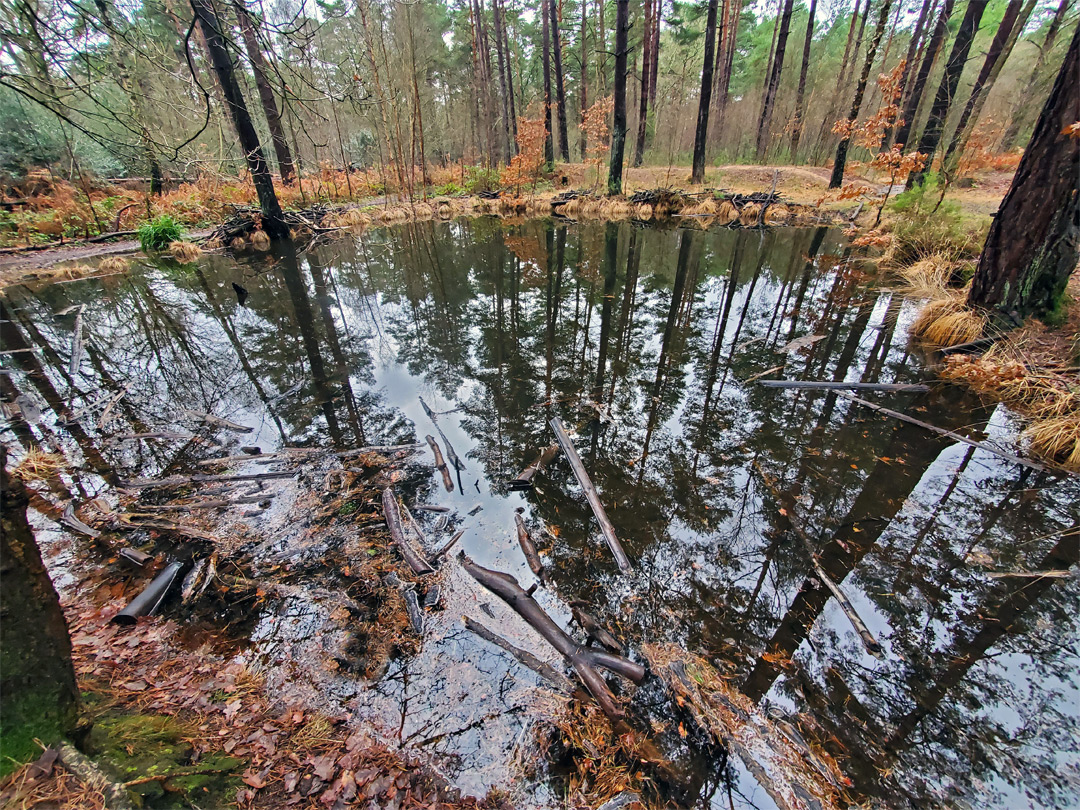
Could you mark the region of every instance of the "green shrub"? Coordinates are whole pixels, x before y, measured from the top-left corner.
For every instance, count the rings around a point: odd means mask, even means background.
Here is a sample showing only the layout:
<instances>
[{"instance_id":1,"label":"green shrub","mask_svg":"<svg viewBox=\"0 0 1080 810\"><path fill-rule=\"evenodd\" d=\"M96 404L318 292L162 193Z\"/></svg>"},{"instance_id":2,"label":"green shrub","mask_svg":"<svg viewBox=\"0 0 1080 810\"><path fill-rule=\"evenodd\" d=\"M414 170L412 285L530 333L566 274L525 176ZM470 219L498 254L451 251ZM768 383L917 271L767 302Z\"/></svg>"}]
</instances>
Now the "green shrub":
<instances>
[{"instance_id":1,"label":"green shrub","mask_svg":"<svg viewBox=\"0 0 1080 810\"><path fill-rule=\"evenodd\" d=\"M464 190L470 194L477 194L481 192L495 191L499 189L499 172L492 168L475 166L467 168L467 174L464 184Z\"/></svg>"},{"instance_id":2,"label":"green shrub","mask_svg":"<svg viewBox=\"0 0 1080 810\"><path fill-rule=\"evenodd\" d=\"M989 224L988 220L965 216L958 204L943 199L942 188L937 174L929 174L925 183L899 195L889 204L894 216L891 231L893 239L889 260L898 267L905 267L935 254L950 261L961 262L976 259L981 251Z\"/></svg>"},{"instance_id":3,"label":"green shrub","mask_svg":"<svg viewBox=\"0 0 1080 810\"><path fill-rule=\"evenodd\" d=\"M139 226L137 233L142 248L145 252L166 250L172 242L182 240L184 231L178 222L168 215L161 215L152 221L146 222Z\"/></svg>"},{"instance_id":4,"label":"green shrub","mask_svg":"<svg viewBox=\"0 0 1080 810\"><path fill-rule=\"evenodd\" d=\"M461 187L453 181L450 181L445 184L434 189L434 194L437 196L459 196L464 193Z\"/></svg>"}]
</instances>

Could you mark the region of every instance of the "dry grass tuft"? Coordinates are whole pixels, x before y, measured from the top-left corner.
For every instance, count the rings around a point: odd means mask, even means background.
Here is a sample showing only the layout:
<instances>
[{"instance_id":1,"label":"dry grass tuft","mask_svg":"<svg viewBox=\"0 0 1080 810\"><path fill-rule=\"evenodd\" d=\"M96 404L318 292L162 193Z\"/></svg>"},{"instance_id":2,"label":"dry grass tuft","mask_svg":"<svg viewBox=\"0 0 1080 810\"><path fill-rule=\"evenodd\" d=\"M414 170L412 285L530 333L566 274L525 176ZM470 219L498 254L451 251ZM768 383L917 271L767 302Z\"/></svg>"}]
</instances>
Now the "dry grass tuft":
<instances>
[{"instance_id":1,"label":"dry grass tuft","mask_svg":"<svg viewBox=\"0 0 1080 810\"><path fill-rule=\"evenodd\" d=\"M650 220L654 214L653 206L646 203L644 203L634 206L634 218L645 221Z\"/></svg>"},{"instance_id":2,"label":"dry grass tuft","mask_svg":"<svg viewBox=\"0 0 1080 810\"><path fill-rule=\"evenodd\" d=\"M243 237L237 236L230 241L229 246L233 251L242 251L247 247L247 243Z\"/></svg>"},{"instance_id":3,"label":"dry grass tuft","mask_svg":"<svg viewBox=\"0 0 1080 810\"><path fill-rule=\"evenodd\" d=\"M1071 412L1060 416L1036 420L1022 434L1029 442L1033 452L1048 459L1053 460L1070 470L1080 471L1080 409L1075 409Z\"/></svg>"},{"instance_id":4,"label":"dry grass tuft","mask_svg":"<svg viewBox=\"0 0 1080 810\"><path fill-rule=\"evenodd\" d=\"M37 447L32 446L12 472L26 483L51 480L55 479L67 466L67 459L61 454L44 451Z\"/></svg>"},{"instance_id":5,"label":"dry grass tuft","mask_svg":"<svg viewBox=\"0 0 1080 810\"><path fill-rule=\"evenodd\" d=\"M250 239L252 247L261 251L266 251L270 249L271 241L265 231L260 229L252 232Z\"/></svg>"},{"instance_id":6,"label":"dry grass tuft","mask_svg":"<svg viewBox=\"0 0 1080 810\"><path fill-rule=\"evenodd\" d=\"M950 293L950 283L957 264L942 254L933 254L897 271L902 281L901 289L905 294L915 297L934 299L941 299Z\"/></svg>"},{"instance_id":7,"label":"dry grass tuft","mask_svg":"<svg viewBox=\"0 0 1080 810\"><path fill-rule=\"evenodd\" d=\"M182 263L188 263L196 261L202 255L203 251L198 245L184 241L174 241L169 246L169 253L176 259Z\"/></svg>"},{"instance_id":8,"label":"dry grass tuft","mask_svg":"<svg viewBox=\"0 0 1080 810\"><path fill-rule=\"evenodd\" d=\"M121 256L106 256L98 265L99 270L112 273L115 272L124 272L129 268L130 264L129 260Z\"/></svg>"},{"instance_id":9,"label":"dry grass tuft","mask_svg":"<svg viewBox=\"0 0 1080 810\"><path fill-rule=\"evenodd\" d=\"M322 224L326 227L335 227L339 228L354 227L363 227L368 225L372 222L372 217L358 208L350 207L332 214L327 217Z\"/></svg>"},{"instance_id":10,"label":"dry grass tuft","mask_svg":"<svg viewBox=\"0 0 1080 810\"><path fill-rule=\"evenodd\" d=\"M987 317L966 307L962 295L957 294L929 301L923 308L911 328L911 334L929 344L941 347L972 341L984 335L987 324Z\"/></svg>"}]
</instances>

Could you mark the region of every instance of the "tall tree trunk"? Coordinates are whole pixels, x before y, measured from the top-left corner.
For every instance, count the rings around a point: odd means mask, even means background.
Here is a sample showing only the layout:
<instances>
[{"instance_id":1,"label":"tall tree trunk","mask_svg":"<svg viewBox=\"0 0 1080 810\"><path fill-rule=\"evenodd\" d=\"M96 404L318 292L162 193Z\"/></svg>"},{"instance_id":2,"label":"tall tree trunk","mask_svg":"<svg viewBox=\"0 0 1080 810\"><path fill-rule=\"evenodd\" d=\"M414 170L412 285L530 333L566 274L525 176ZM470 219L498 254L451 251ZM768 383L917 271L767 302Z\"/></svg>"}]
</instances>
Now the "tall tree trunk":
<instances>
[{"instance_id":1,"label":"tall tree trunk","mask_svg":"<svg viewBox=\"0 0 1080 810\"><path fill-rule=\"evenodd\" d=\"M563 161L568 163L570 160L567 121L567 115L563 75L561 48L561 38L559 20L555 0L549 0L549 6L556 87L557 116L560 142L560 154Z\"/></svg>"},{"instance_id":2,"label":"tall tree trunk","mask_svg":"<svg viewBox=\"0 0 1080 810\"><path fill-rule=\"evenodd\" d=\"M718 0L709 0L706 22L704 62L703 68L693 155L691 184L699 184L704 182L705 164L705 150L707 139L712 83Z\"/></svg>"},{"instance_id":3,"label":"tall tree trunk","mask_svg":"<svg viewBox=\"0 0 1080 810\"><path fill-rule=\"evenodd\" d=\"M626 92L629 16L629 0L616 0L616 23L613 121L609 162L608 195L617 195L622 193L622 175L627 124L626 105Z\"/></svg>"},{"instance_id":4,"label":"tall tree trunk","mask_svg":"<svg viewBox=\"0 0 1080 810\"><path fill-rule=\"evenodd\" d=\"M817 0L811 0L809 8L807 25L805 34L794 116L792 124L792 133L790 151L790 161L796 164L799 145L803 128L805 93L814 27Z\"/></svg>"},{"instance_id":5,"label":"tall tree trunk","mask_svg":"<svg viewBox=\"0 0 1080 810\"><path fill-rule=\"evenodd\" d=\"M719 92L717 100L716 123L714 140L718 142L725 123L726 106L730 97L730 81L732 73L734 55L737 44L738 27L742 8L742 0L725 0L726 3L730 3L732 8L728 15L728 24L725 36L725 52L722 63L717 63L722 72L718 82Z\"/></svg>"},{"instance_id":6,"label":"tall tree trunk","mask_svg":"<svg viewBox=\"0 0 1080 810\"><path fill-rule=\"evenodd\" d=\"M7 448L0 444L0 500L4 504L0 519L0 638L0 689L5 703L0 718L0 775L5 775L18 763L33 760L41 751L34 739L51 744L70 734L77 722L78 694L71 656L71 641L57 593L43 564L35 538L26 517L28 498L25 485L7 472Z\"/></svg>"},{"instance_id":7,"label":"tall tree trunk","mask_svg":"<svg viewBox=\"0 0 1080 810\"><path fill-rule=\"evenodd\" d=\"M550 16L548 12L549 0L541 0L542 30L542 43L543 49L542 60L544 95L545 145L545 162L548 167L553 166L555 158L552 106L551 70L550 57L551 45Z\"/></svg>"},{"instance_id":8,"label":"tall tree trunk","mask_svg":"<svg viewBox=\"0 0 1080 810\"><path fill-rule=\"evenodd\" d=\"M489 38L487 33L486 22L482 0L473 0L476 23L476 31L481 77L480 83L483 107L483 115L487 132L489 159L492 164L499 163L501 141L496 138L495 127L495 120L497 113L495 109L494 86L492 75Z\"/></svg>"},{"instance_id":9,"label":"tall tree trunk","mask_svg":"<svg viewBox=\"0 0 1080 810\"><path fill-rule=\"evenodd\" d=\"M764 160L769 142L770 128L776 96L779 86L785 57L786 45L790 29L790 22L793 6L793 0L784 0L781 14L774 58L763 101L756 136L756 158L759 163Z\"/></svg>"},{"instance_id":10,"label":"tall tree trunk","mask_svg":"<svg viewBox=\"0 0 1080 810\"><path fill-rule=\"evenodd\" d=\"M1046 61L1053 48L1063 20L1073 0L1061 0L1049 26L1034 67L1029 77L1024 90L1018 97L1018 102L1013 108L1010 122L1003 136L1000 146L1001 151L1009 151L1013 149L1018 139L1021 127L1026 120L1035 100L1037 84Z\"/></svg>"},{"instance_id":11,"label":"tall tree trunk","mask_svg":"<svg viewBox=\"0 0 1080 810\"><path fill-rule=\"evenodd\" d=\"M587 160L588 146L588 136L584 126L588 107L587 77L588 55L587 32L587 22L588 16L587 3L583 1L581 9L580 47L580 91L579 95L580 107L580 142L581 158L583 162Z\"/></svg>"},{"instance_id":12,"label":"tall tree trunk","mask_svg":"<svg viewBox=\"0 0 1080 810\"><path fill-rule=\"evenodd\" d=\"M1080 137L1066 129L1080 120L1080 31L1078 27L1012 183L993 221L975 273L968 299L969 304L1025 317L1045 314L1059 306L1067 283L1080 257Z\"/></svg>"},{"instance_id":13,"label":"tall tree trunk","mask_svg":"<svg viewBox=\"0 0 1080 810\"><path fill-rule=\"evenodd\" d=\"M945 154L944 162L947 172L955 171L972 132L978 122L981 111L989 94L1012 50L1019 35L1033 10L1037 0L1029 0L1021 6L1021 0L1010 0L996 34L988 52Z\"/></svg>"},{"instance_id":14,"label":"tall tree trunk","mask_svg":"<svg viewBox=\"0 0 1080 810\"><path fill-rule=\"evenodd\" d=\"M260 99L267 122L282 181L286 185L291 184L295 176L294 166L282 125L275 97L266 75L266 65L258 40L256 28L246 8L244 0L235 0L235 6L240 28Z\"/></svg>"},{"instance_id":15,"label":"tall tree trunk","mask_svg":"<svg viewBox=\"0 0 1080 810\"><path fill-rule=\"evenodd\" d=\"M853 122L857 120L871 69L888 20L888 16L891 0L884 0L881 7L877 24L873 37L867 51L865 62L857 85L854 98L848 119ZM842 184L845 165L850 142L850 135L842 138L838 145L829 188L839 188Z\"/></svg>"},{"instance_id":16,"label":"tall tree trunk","mask_svg":"<svg viewBox=\"0 0 1080 810\"><path fill-rule=\"evenodd\" d=\"M907 145L914 127L920 104L935 61L948 33L948 26L955 0L944 0L943 6L925 51L919 70L907 96L895 136L895 144Z\"/></svg>"},{"instance_id":17,"label":"tall tree trunk","mask_svg":"<svg viewBox=\"0 0 1080 810\"><path fill-rule=\"evenodd\" d=\"M657 85L658 67L658 59L660 39L660 31L662 12L663 0L656 0L653 14L652 45L650 50L651 60L649 88L649 107L654 110L654 120L655 118Z\"/></svg>"},{"instance_id":18,"label":"tall tree trunk","mask_svg":"<svg viewBox=\"0 0 1080 810\"><path fill-rule=\"evenodd\" d=\"M597 78L601 89L599 93L600 97L606 96L608 88L607 81L607 46L605 16L605 0L596 0L597 14L597 41L595 46L598 54L598 65Z\"/></svg>"},{"instance_id":19,"label":"tall tree trunk","mask_svg":"<svg viewBox=\"0 0 1080 810\"><path fill-rule=\"evenodd\" d=\"M844 91L843 78L846 74L849 62L853 57L851 51L859 19L859 0L855 0L855 4L850 22L843 56L838 74L838 80L835 90L831 95L828 107L819 130L817 141L814 147L814 156L815 162L820 158L823 145L827 142L827 133L835 122L841 104ZM868 5L871 0L867 0Z\"/></svg>"},{"instance_id":20,"label":"tall tree trunk","mask_svg":"<svg viewBox=\"0 0 1080 810\"><path fill-rule=\"evenodd\" d=\"M492 0L502 32L503 46L506 56L506 78L509 103L509 112L511 124L512 144L512 155L517 153L517 122L516 109L512 71L512 52L501 0Z\"/></svg>"},{"instance_id":21,"label":"tall tree trunk","mask_svg":"<svg viewBox=\"0 0 1080 810\"><path fill-rule=\"evenodd\" d=\"M652 61L651 57L652 35L652 0L645 0L644 7L644 23L642 39L642 55L641 86L639 97L639 111L635 154L633 166L642 166L646 139L650 76Z\"/></svg>"},{"instance_id":22,"label":"tall tree trunk","mask_svg":"<svg viewBox=\"0 0 1080 810\"><path fill-rule=\"evenodd\" d=\"M925 24L936 0L924 0L911 37L905 58L898 85L901 93L901 107L908 94L907 81L919 50L925 28ZM890 124L886 129L882 141L882 151L889 149L893 128Z\"/></svg>"},{"instance_id":23,"label":"tall tree trunk","mask_svg":"<svg viewBox=\"0 0 1080 810\"><path fill-rule=\"evenodd\" d=\"M260 204L264 230L272 240L288 238L289 230L285 222L263 151L236 78L233 60L226 47L217 18L209 0L190 0L191 7L205 37L208 53L248 165Z\"/></svg>"},{"instance_id":24,"label":"tall tree trunk","mask_svg":"<svg viewBox=\"0 0 1080 810\"><path fill-rule=\"evenodd\" d=\"M946 118L953 100L972 44L987 4L989 0L969 0L968 6L958 31L928 117L927 123L918 142L917 151L926 157L926 164L922 170L910 174L907 181L907 189L922 182L925 175L929 170L942 135Z\"/></svg>"},{"instance_id":25,"label":"tall tree trunk","mask_svg":"<svg viewBox=\"0 0 1080 810\"><path fill-rule=\"evenodd\" d=\"M511 114L512 96L512 90L508 89L507 73L509 66L508 59L509 55L504 50L504 33L498 0L492 0L492 8L497 56L497 63L499 74L499 84L503 115L503 127L506 144L506 154L508 158L515 153L515 139L512 134L512 118Z\"/></svg>"}]
</instances>

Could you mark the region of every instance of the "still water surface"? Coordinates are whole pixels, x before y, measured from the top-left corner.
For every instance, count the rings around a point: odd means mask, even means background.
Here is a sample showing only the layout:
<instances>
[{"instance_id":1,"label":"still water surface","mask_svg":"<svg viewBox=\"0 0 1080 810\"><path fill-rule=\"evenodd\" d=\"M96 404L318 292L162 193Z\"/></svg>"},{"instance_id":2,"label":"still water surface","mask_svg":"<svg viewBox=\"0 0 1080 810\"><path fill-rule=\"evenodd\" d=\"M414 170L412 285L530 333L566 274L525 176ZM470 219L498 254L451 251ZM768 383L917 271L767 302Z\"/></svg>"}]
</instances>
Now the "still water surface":
<instances>
[{"instance_id":1,"label":"still water surface","mask_svg":"<svg viewBox=\"0 0 1080 810\"><path fill-rule=\"evenodd\" d=\"M913 383L934 377L905 334L916 308L851 258L841 233L825 229L718 230L477 220L409 225L338 239L294 256L206 257L195 264L145 263L129 275L7 291L4 348L34 348L4 356L3 398L31 397L47 415L33 432L13 420L4 440L28 444L48 433L80 455L87 471L131 477L181 471L222 449L186 439L118 439L120 435L182 430L236 444L347 447L421 440L434 428L419 402L423 396L466 466L448 494L434 471L409 499L452 507L467 531L461 545L475 560L533 582L514 536L514 510L522 507L554 580L537 598L563 624L570 599L585 599L632 649L667 641L709 659L751 699L841 758L856 794L895 806L1068 807L1078 803L1077 578L993 575L1072 570L1078 560L1079 489L1074 482L1035 472L861 408L834 393L764 389L753 378ZM351 675L286 668L322 620L316 606L270 604L252 621L245 655L282 691L302 680L312 701L374 721L386 736L427 754L459 785L474 792L508 783L508 765L529 726L532 675L460 628L459 613L435 622L417 655L396 662L373 688ZM552 463L531 493L509 493L505 484L554 440L547 421L557 415L566 423L636 571L621 577L564 458ZM865 395L930 422L1010 446L1017 422L955 387L934 385L928 393ZM700 806L772 806L736 763L702 750L681 752ZM796 515L815 543L823 567L845 590L885 653L869 656L830 593L815 580L805 548L790 534L786 515ZM55 414L124 390L105 427L90 419L61 426ZM69 367L73 318L54 313L82 303L87 355L74 374ZM521 804L552 802L560 794L558 768L540 769ZM212 413L255 429L242 438L184 418L182 408ZM100 484L90 476L75 485L91 498ZM286 543L274 551L283 560L303 553ZM233 282L250 293L241 307Z\"/></svg>"}]
</instances>

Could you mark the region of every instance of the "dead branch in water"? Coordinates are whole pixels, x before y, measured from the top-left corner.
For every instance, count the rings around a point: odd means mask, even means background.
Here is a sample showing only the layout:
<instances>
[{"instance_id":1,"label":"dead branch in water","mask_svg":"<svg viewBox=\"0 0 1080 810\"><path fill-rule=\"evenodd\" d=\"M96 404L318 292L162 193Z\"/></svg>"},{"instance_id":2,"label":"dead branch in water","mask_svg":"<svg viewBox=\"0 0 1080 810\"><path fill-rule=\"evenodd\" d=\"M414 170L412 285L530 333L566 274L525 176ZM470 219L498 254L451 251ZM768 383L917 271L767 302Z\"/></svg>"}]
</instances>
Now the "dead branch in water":
<instances>
[{"instance_id":1,"label":"dead branch in water","mask_svg":"<svg viewBox=\"0 0 1080 810\"><path fill-rule=\"evenodd\" d=\"M296 471L267 471L269 472L228 475L213 475L195 474L188 476L179 476L163 479L139 479L128 481L122 481L118 484L118 488L125 489L172 488L194 484L286 478L296 475Z\"/></svg>"},{"instance_id":2,"label":"dead branch in water","mask_svg":"<svg viewBox=\"0 0 1080 810\"><path fill-rule=\"evenodd\" d=\"M797 516L793 501L779 511L787 521L793 533L801 542L808 554L816 576L831 592L859 637L866 651L877 658L883 658L883 651L880 644L869 630L842 589L825 571L821 565L814 550L812 541ZM754 465L778 507L782 506L783 498L770 478L755 460Z\"/></svg>"},{"instance_id":3,"label":"dead branch in water","mask_svg":"<svg viewBox=\"0 0 1080 810\"><path fill-rule=\"evenodd\" d=\"M572 600L569 604L575 621L593 640L615 653L621 654L624 649L623 645L590 613L586 609L588 604L580 600Z\"/></svg>"},{"instance_id":4,"label":"dead branch in water","mask_svg":"<svg viewBox=\"0 0 1080 810\"><path fill-rule=\"evenodd\" d=\"M465 532L465 530L461 529L441 548L433 554L433 559L438 560L447 554L457 543L461 538Z\"/></svg>"},{"instance_id":5,"label":"dead branch in water","mask_svg":"<svg viewBox=\"0 0 1080 810\"><path fill-rule=\"evenodd\" d=\"M515 513L515 519L517 538L531 570L542 583L548 583L548 577L536 547L532 540L524 523L521 513Z\"/></svg>"},{"instance_id":6,"label":"dead branch in water","mask_svg":"<svg viewBox=\"0 0 1080 810\"><path fill-rule=\"evenodd\" d=\"M990 444L969 438L953 431L942 428L920 420L898 411L887 408L845 392L841 391L838 395L855 403L888 416L923 428L965 444L981 449L1005 460L1039 471L1059 473L1068 473L1069 471L1049 467L1027 459L1000 450Z\"/></svg>"},{"instance_id":7,"label":"dead branch in water","mask_svg":"<svg viewBox=\"0 0 1080 810\"><path fill-rule=\"evenodd\" d=\"M510 491L523 491L533 489L532 478L558 454L558 444L553 444L544 449L535 460L516 477L508 482L507 486Z\"/></svg>"},{"instance_id":8,"label":"dead branch in water","mask_svg":"<svg viewBox=\"0 0 1080 810\"><path fill-rule=\"evenodd\" d=\"M925 392L929 390L929 386L924 384L897 384L875 383L790 380L762 380L757 381L759 385L770 388L789 389L851 390L859 390L893 392Z\"/></svg>"},{"instance_id":9,"label":"dead branch in water","mask_svg":"<svg viewBox=\"0 0 1080 810\"><path fill-rule=\"evenodd\" d=\"M622 573L631 575L632 567L627 556L615 534L614 529L599 498L598 494L560 419L556 416L549 423L555 433L557 441L565 454L578 481L585 493L587 499L600 526L605 539Z\"/></svg>"},{"instance_id":10,"label":"dead branch in water","mask_svg":"<svg viewBox=\"0 0 1080 810\"><path fill-rule=\"evenodd\" d=\"M420 402L423 408L435 426L446 448L446 454L457 471L463 471L465 466L456 452L438 423L436 415L420 396Z\"/></svg>"},{"instance_id":11,"label":"dead branch in water","mask_svg":"<svg viewBox=\"0 0 1080 810\"><path fill-rule=\"evenodd\" d=\"M431 566L421 553L412 548L405 538L396 496L392 488L388 487L382 491L382 500L385 519L393 541L397 546L405 561L415 573L420 575L433 573L435 569Z\"/></svg>"},{"instance_id":12,"label":"dead branch in water","mask_svg":"<svg viewBox=\"0 0 1080 810\"><path fill-rule=\"evenodd\" d=\"M83 330L83 305L80 305L77 310L74 322L72 346L69 367L69 371L72 376L76 375L79 371L81 363L84 345Z\"/></svg>"},{"instance_id":13,"label":"dead branch in water","mask_svg":"<svg viewBox=\"0 0 1080 810\"><path fill-rule=\"evenodd\" d=\"M543 661L531 653L517 647L503 637L498 635L483 625L469 617L463 617L466 628L490 643L494 644L509 653L520 663L540 676L556 691L562 694L569 695L573 693L574 687L568 678L549 664Z\"/></svg>"},{"instance_id":14,"label":"dead branch in water","mask_svg":"<svg viewBox=\"0 0 1080 810\"><path fill-rule=\"evenodd\" d=\"M621 656L585 647L566 634L519 584L513 576L482 567L460 552L458 558L466 571L484 587L504 601L555 648L567 661L609 718L616 722L621 721L624 715L607 683L596 669L601 668L615 672L638 684L646 675L645 668Z\"/></svg>"},{"instance_id":15,"label":"dead branch in water","mask_svg":"<svg viewBox=\"0 0 1080 810\"><path fill-rule=\"evenodd\" d=\"M442 475L444 486L447 492L453 492L454 486L451 476L440 449L433 436L427 434L425 438L434 455L436 467Z\"/></svg>"}]
</instances>

